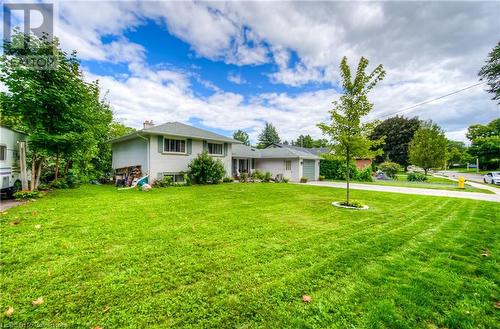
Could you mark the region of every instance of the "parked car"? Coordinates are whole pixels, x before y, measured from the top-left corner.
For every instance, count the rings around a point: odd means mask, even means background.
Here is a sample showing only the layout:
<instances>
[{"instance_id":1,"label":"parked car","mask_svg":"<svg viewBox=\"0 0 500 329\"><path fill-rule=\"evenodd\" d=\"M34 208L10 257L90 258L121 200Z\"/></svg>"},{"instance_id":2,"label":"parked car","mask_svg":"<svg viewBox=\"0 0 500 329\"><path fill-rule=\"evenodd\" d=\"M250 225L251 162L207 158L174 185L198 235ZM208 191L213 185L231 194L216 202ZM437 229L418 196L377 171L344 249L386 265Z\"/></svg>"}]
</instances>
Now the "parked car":
<instances>
[{"instance_id":1,"label":"parked car","mask_svg":"<svg viewBox=\"0 0 500 329\"><path fill-rule=\"evenodd\" d=\"M500 185L500 172L490 172L485 175L484 175L483 179L485 183L494 184Z\"/></svg>"}]
</instances>

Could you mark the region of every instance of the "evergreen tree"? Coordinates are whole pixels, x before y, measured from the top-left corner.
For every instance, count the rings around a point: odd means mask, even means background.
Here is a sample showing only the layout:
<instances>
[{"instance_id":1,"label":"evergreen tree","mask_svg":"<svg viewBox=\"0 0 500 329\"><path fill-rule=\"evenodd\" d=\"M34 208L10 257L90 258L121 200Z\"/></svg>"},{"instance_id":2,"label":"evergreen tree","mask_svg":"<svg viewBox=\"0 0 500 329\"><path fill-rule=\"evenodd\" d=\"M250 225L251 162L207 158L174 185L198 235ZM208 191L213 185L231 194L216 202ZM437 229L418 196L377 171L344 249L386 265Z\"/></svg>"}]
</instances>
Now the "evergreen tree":
<instances>
[{"instance_id":1,"label":"evergreen tree","mask_svg":"<svg viewBox=\"0 0 500 329\"><path fill-rule=\"evenodd\" d=\"M264 148L272 144L280 143L280 139L276 129L271 123L266 122L265 126L263 130L260 134L258 138L259 144L256 146L259 148Z\"/></svg>"}]
</instances>

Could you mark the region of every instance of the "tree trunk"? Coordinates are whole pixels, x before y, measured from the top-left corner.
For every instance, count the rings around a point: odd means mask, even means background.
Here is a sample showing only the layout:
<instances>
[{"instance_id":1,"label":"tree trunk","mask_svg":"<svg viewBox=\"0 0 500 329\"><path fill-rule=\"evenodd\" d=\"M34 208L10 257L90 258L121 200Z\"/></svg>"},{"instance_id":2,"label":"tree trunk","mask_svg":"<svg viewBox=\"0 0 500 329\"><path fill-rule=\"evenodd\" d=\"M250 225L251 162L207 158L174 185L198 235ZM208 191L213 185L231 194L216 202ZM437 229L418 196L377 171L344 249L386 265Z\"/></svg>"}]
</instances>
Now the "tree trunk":
<instances>
[{"instance_id":1,"label":"tree trunk","mask_svg":"<svg viewBox=\"0 0 500 329\"><path fill-rule=\"evenodd\" d=\"M59 169L59 154L57 154L56 157L55 172L55 176L54 180L57 180L58 179Z\"/></svg>"},{"instance_id":2,"label":"tree trunk","mask_svg":"<svg viewBox=\"0 0 500 329\"><path fill-rule=\"evenodd\" d=\"M37 170L35 185L35 189L37 189L40 183L40 178L43 165L44 160L42 159L40 159Z\"/></svg>"},{"instance_id":3,"label":"tree trunk","mask_svg":"<svg viewBox=\"0 0 500 329\"><path fill-rule=\"evenodd\" d=\"M426 168L424 168L424 173L426 177L427 175L427 173L428 169Z\"/></svg>"},{"instance_id":4,"label":"tree trunk","mask_svg":"<svg viewBox=\"0 0 500 329\"><path fill-rule=\"evenodd\" d=\"M66 179L68 171L71 164L71 160L67 160L65 165L64 172L64 176Z\"/></svg>"},{"instance_id":5,"label":"tree trunk","mask_svg":"<svg viewBox=\"0 0 500 329\"><path fill-rule=\"evenodd\" d=\"M347 205L349 205L350 193L350 188L349 184L350 180L350 170L349 165L350 161L350 153L348 149L347 151L346 158L346 184L347 182L346 189L346 197Z\"/></svg>"},{"instance_id":6,"label":"tree trunk","mask_svg":"<svg viewBox=\"0 0 500 329\"><path fill-rule=\"evenodd\" d=\"M34 154L32 157L31 173L30 190L31 191L33 191L35 189L36 177L36 157Z\"/></svg>"}]
</instances>

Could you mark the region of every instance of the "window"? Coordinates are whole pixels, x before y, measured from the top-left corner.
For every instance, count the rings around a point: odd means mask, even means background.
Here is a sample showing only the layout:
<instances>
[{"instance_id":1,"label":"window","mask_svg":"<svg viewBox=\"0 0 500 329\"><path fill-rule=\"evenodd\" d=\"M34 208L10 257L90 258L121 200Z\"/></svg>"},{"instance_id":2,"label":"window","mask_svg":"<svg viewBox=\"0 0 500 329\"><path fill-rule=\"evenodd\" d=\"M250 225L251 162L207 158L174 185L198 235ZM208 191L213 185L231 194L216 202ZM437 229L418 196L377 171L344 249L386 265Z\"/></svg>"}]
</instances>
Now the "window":
<instances>
[{"instance_id":1,"label":"window","mask_svg":"<svg viewBox=\"0 0 500 329\"><path fill-rule=\"evenodd\" d=\"M285 171L286 170L290 171L291 169L291 162L293 161L289 160L284 160L285 167Z\"/></svg>"},{"instance_id":2,"label":"window","mask_svg":"<svg viewBox=\"0 0 500 329\"><path fill-rule=\"evenodd\" d=\"M208 153L212 155L222 155L223 153L223 145L218 143L208 143Z\"/></svg>"},{"instance_id":3,"label":"window","mask_svg":"<svg viewBox=\"0 0 500 329\"><path fill-rule=\"evenodd\" d=\"M186 153L186 141L184 140L180 140L164 138L164 152L175 153Z\"/></svg>"},{"instance_id":4,"label":"window","mask_svg":"<svg viewBox=\"0 0 500 329\"><path fill-rule=\"evenodd\" d=\"M0 161L2 161L6 160L6 155L7 147L4 145L0 145Z\"/></svg>"}]
</instances>

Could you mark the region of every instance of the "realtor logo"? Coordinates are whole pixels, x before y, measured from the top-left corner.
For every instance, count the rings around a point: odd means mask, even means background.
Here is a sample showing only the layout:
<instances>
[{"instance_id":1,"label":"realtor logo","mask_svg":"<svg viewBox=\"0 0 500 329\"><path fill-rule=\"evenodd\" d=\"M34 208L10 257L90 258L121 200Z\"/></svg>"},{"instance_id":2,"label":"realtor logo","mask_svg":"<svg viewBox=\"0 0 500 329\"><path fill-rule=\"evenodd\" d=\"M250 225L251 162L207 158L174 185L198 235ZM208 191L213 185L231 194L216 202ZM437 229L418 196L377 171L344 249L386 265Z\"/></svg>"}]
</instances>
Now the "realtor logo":
<instances>
[{"instance_id":1,"label":"realtor logo","mask_svg":"<svg viewBox=\"0 0 500 329\"><path fill-rule=\"evenodd\" d=\"M47 3L3 3L3 20L4 42L12 42L12 33L14 29L20 25L23 26L23 33L26 35L33 35L40 39L44 39L50 42L53 40L53 31L54 27L53 20L53 15L54 11L53 4ZM23 44L11 44L17 48L24 48L26 44L22 43Z\"/></svg>"}]
</instances>

